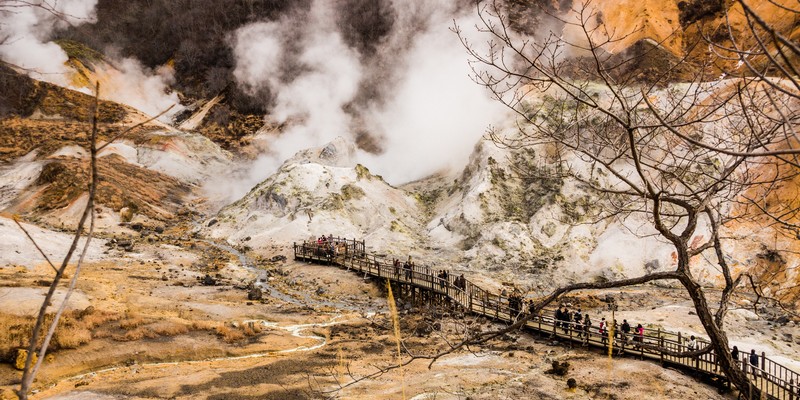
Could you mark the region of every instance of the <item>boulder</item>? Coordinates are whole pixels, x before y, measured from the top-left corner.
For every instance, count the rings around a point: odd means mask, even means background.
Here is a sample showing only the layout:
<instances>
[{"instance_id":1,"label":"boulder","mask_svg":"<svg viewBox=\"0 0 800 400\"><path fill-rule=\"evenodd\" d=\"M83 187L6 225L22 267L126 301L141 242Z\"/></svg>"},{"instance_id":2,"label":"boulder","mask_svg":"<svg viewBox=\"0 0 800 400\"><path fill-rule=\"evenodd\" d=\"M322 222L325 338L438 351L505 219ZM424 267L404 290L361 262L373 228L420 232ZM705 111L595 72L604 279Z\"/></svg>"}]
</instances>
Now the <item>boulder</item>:
<instances>
[{"instance_id":1,"label":"boulder","mask_svg":"<svg viewBox=\"0 0 800 400\"><path fill-rule=\"evenodd\" d=\"M263 297L263 293L261 289L257 287L253 287L248 293L248 300L255 301L261 300Z\"/></svg>"},{"instance_id":2,"label":"boulder","mask_svg":"<svg viewBox=\"0 0 800 400\"><path fill-rule=\"evenodd\" d=\"M577 383L575 379L573 378L569 378L567 381L567 385L569 389L574 389L577 387Z\"/></svg>"},{"instance_id":3,"label":"boulder","mask_svg":"<svg viewBox=\"0 0 800 400\"><path fill-rule=\"evenodd\" d=\"M552 368L544 373L557 375L562 376L566 375L569 369L570 365L567 361L561 362L554 360L552 363Z\"/></svg>"},{"instance_id":4,"label":"boulder","mask_svg":"<svg viewBox=\"0 0 800 400\"><path fill-rule=\"evenodd\" d=\"M212 286L216 285L216 280L212 277L209 275L207 274L202 278L201 283L205 286Z\"/></svg>"},{"instance_id":5,"label":"boulder","mask_svg":"<svg viewBox=\"0 0 800 400\"><path fill-rule=\"evenodd\" d=\"M14 364L15 369L20 370L20 371L24 370L26 359L28 355L28 351L25 349L17 348L16 351L15 363ZM32 365L36 363L38 359L38 355L34 353L32 361Z\"/></svg>"},{"instance_id":6,"label":"boulder","mask_svg":"<svg viewBox=\"0 0 800 400\"><path fill-rule=\"evenodd\" d=\"M134 215L133 210L128 207L124 207L119 210L120 215L120 218L121 222L125 222L126 223L131 221Z\"/></svg>"}]
</instances>

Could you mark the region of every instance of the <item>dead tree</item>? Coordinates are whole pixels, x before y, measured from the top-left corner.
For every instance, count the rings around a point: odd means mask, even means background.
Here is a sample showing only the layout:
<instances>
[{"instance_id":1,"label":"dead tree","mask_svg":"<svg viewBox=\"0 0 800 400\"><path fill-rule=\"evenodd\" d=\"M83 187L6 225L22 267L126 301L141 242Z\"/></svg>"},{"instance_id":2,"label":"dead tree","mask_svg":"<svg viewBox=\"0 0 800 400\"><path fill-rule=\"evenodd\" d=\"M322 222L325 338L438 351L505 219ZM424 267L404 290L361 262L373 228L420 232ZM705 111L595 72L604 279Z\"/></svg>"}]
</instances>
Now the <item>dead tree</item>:
<instances>
[{"instance_id":1,"label":"dead tree","mask_svg":"<svg viewBox=\"0 0 800 400\"><path fill-rule=\"evenodd\" d=\"M633 220L646 222L652 233L669 243L674 250L675 265L663 271L623 280L600 283L578 283L557 289L539 301L538 308L573 290L611 288L662 280L678 282L692 302L712 345L693 353L714 351L724 374L743 393L751 392L750 381L730 355L724 320L734 294L756 287L756 279L745 271L735 274L728 261L726 224L752 217L754 210L734 202L755 193L765 196L797 176L797 139L792 126L797 120L785 116L787 110L798 110L797 91L791 84L771 83L765 75L762 79L735 78L719 80L719 75L710 75L712 59L692 63L686 56L646 74L636 73L636 67L649 57L662 57L664 52L659 42L637 55L618 54L612 51L628 35L618 35L606 25L588 0L567 14L550 16L576 35L550 33L529 38L513 31L508 17L499 3L478 3L478 43L457 25L453 27L469 54L475 82L487 88L496 99L518 115L518 129L511 133L490 129L490 137L496 144L513 149L550 149L560 155L562 172L599 198L596 218L609 218L623 224ZM712 305L698 275L699 265L705 262L721 284L721 295L717 303Z\"/></svg>"}]
</instances>

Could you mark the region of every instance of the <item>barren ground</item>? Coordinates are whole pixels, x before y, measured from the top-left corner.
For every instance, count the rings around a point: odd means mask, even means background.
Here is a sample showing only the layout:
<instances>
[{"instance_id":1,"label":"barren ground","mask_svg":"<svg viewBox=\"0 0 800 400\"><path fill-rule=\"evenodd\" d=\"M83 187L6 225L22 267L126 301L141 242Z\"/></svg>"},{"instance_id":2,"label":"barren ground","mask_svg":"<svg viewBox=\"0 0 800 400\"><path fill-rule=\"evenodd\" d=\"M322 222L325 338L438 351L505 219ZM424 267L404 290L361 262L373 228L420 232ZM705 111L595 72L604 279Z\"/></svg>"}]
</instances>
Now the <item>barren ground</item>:
<instances>
[{"instance_id":1,"label":"barren ground","mask_svg":"<svg viewBox=\"0 0 800 400\"><path fill-rule=\"evenodd\" d=\"M192 399L393 398L435 399L556 398L723 398L715 388L683 373L631 358L612 362L602 354L520 332L489 344L443 357L431 366L425 360L340 389L351 380L395 363L397 351L384 289L378 283L332 267L293 262L288 248L274 248L274 254L261 254L253 268L242 267L237 256L198 240L192 244L138 243L132 252L109 247L105 260L86 265L64 323L65 334L57 334L58 347L41 367L34 399L92 399L163 398ZM465 329L490 329L500 327L491 322L427 307L415 308L400 301L400 328L405 347L416 354L431 354L458 340ZM643 317L671 329L695 332L700 330L686 303L677 301L674 290L649 288L616 292L623 310L618 317L636 321ZM0 311L7 329L13 318L31 314L39 307L50 272L45 263L32 268L10 265L0 268ZM14 398L12 391L21 374L6 362L0 365L0 399ZM553 360L569 361L571 368L566 377L546 374ZM266 284L262 301L248 301L248 283ZM742 339L767 347L772 342L757 331ZM791 344L776 340L774 346L781 346L796 360ZM207 274L216 279L216 286L205 286L199 280ZM591 308L603 293L579 300ZM579 387L567 390L567 378L575 378ZM286 255L289 261L265 261L277 255ZM766 334L778 332L765 323ZM605 311L590 310L595 318ZM741 313L732 316L734 327Z\"/></svg>"}]
</instances>

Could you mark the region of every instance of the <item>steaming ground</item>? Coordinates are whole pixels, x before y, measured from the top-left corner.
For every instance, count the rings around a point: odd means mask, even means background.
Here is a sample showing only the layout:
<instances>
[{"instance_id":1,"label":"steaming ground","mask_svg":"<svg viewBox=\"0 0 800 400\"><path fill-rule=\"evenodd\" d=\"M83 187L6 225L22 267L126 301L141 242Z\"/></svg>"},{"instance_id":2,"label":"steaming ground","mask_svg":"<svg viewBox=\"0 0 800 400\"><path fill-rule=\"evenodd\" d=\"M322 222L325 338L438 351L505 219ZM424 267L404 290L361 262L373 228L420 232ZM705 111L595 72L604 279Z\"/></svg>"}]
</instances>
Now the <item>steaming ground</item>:
<instances>
[{"instance_id":1,"label":"steaming ground","mask_svg":"<svg viewBox=\"0 0 800 400\"><path fill-rule=\"evenodd\" d=\"M462 166L486 127L503 115L496 103L467 77L470 72L460 43L451 29L454 18L466 25L471 25L472 8L463 9L453 2L408 1L388 4L393 22L369 55L344 40L335 21L343 15L329 2L315 1L307 13L287 15L277 21L257 22L238 29L232 39L237 64L234 73L238 83L254 94L268 91L271 104L269 118L278 124L288 124L279 137L271 142L269 150L256 161L244 186L248 188L265 179L285 160L304 148L324 145L339 136L361 143L368 137L373 146L359 152L358 160L392 184L400 184ZM297 65L297 72L280 73L286 65ZM239 186L230 189L236 199L245 193Z\"/></svg>"}]
</instances>

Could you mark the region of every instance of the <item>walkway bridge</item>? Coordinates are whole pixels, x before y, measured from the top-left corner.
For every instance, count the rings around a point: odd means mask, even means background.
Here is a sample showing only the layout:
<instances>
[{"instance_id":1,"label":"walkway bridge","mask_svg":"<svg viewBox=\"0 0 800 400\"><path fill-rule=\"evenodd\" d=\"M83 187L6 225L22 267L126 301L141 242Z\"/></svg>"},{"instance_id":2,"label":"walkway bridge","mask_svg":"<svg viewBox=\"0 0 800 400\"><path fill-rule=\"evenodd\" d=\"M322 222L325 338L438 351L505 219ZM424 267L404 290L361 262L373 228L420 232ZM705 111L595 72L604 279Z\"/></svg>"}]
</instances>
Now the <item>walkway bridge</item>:
<instances>
[{"instance_id":1,"label":"walkway bridge","mask_svg":"<svg viewBox=\"0 0 800 400\"><path fill-rule=\"evenodd\" d=\"M522 316L518 306L506 296L491 293L467 281L459 287L455 284L455 276L449 275L446 280L435 276L436 272L424 266L414 266L409 269L394 266L393 261L365 253L365 242L352 239L332 238L324 243L314 242L294 243L295 260L335 266L370 277L388 280L398 288L398 295L413 300L444 301L461 308L466 312L510 324ZM631 338L623 339L620 335L612 339L613 350L619 354L623 353L644 359L657 360L663 365L703 375L724 382L728 381L718 366L714 351L695 357L677 357L668 353L684 352L688 350L686 343L688 339L677 333L656 329L645 328L641 346ZM762 352L759 356L759 365L754 373L744 358L738 361L750 378L752 385L768 398L780 400L800 400L800 374L772 360ZM588 331L572 326L564 327L557 324L553 315L556 308L546 308L543 313L528 320L524 326L526 330L555 337L568 342L571 346L576 344L608 350L609 337L602 333L598 325L592 325ZM700 348L707 343L699 339ZM740 357L748 357L747 353L743 352Z\"/></svg>"}]
</instances>

